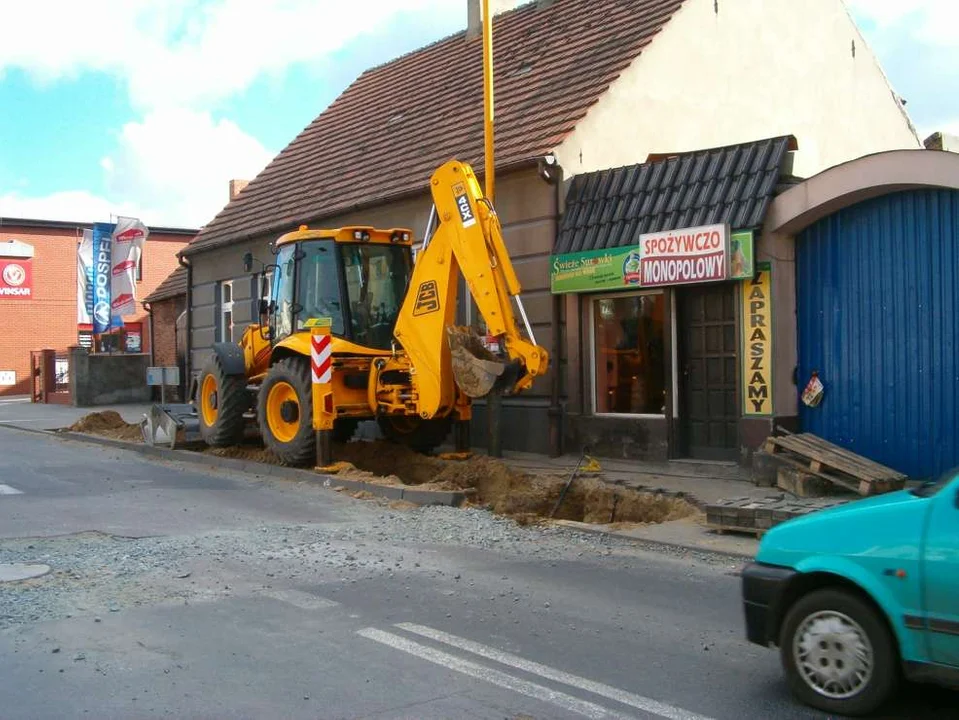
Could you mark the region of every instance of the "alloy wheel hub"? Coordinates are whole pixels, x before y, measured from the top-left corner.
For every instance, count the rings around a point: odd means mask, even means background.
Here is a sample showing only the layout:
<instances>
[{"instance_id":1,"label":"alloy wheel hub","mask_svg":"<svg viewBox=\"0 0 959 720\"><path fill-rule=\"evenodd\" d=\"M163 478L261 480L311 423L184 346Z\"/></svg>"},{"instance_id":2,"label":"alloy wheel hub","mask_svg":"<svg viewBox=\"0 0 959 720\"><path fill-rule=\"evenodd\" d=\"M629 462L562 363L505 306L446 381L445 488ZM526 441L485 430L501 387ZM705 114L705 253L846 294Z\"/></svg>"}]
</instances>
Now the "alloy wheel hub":
<instances>
[{"instance_id":1,"label":"alloy wheel hub","mask_svg":"<svg viewBox=\"0 0 959 720\"><path fill-rule=\"evenodd\" d=\"M833 611L820 611L806 618L796 633L793 643L793 652L796 665L804 681L819 694L832 699L845 699L856 695L868 684L873 672L873 650L868 638L860 626L846 615Z\"/></svg>"}]
</instances>

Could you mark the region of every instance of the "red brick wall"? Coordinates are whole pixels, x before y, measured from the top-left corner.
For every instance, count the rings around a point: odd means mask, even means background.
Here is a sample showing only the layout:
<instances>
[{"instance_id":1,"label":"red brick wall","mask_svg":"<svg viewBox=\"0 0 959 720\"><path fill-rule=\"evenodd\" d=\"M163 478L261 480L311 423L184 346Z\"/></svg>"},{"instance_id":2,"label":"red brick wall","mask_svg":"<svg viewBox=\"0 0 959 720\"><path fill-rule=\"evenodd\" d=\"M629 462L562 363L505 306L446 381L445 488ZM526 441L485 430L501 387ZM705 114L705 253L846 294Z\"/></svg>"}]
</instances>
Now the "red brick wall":
<instances>
[{"instance_id":1,"label":"red brick wall","mask_svg":"<svg viewBox=\"0 0 959 720\"><path fill-rule=\"evenodd\" d=\"M183 296L153 303L154 343L154 361L157 366L172 366L177 364L176 343L176 329L175 325L177 317L185 308L185 294Z\"/></svg>"},{"instance_id":2,"label":"red brick wall","mask_svg":"<svg viewBox=\"0 0 959 720\"><path fill-rule=\"evenodd\" d=\"M16 386L0 386L0 396L29 394L29 374L30 350L49 348L62 351L78 343L76 286L77 282L76 254L82 228L35 228L0 224L0 244L14 238L33 246L32 273L32 298L26 299L0 297L0 371L16 371ZM141 301L171 273L178 263L176 254L191 238L185 235L163 235L152 232L144 246L143 263L143 280L137 284L137 297ZM142 322L142 352L150 352L148 315L141 305L137 313L124 318L125 322Z\"/></svg>"}]
</instances>

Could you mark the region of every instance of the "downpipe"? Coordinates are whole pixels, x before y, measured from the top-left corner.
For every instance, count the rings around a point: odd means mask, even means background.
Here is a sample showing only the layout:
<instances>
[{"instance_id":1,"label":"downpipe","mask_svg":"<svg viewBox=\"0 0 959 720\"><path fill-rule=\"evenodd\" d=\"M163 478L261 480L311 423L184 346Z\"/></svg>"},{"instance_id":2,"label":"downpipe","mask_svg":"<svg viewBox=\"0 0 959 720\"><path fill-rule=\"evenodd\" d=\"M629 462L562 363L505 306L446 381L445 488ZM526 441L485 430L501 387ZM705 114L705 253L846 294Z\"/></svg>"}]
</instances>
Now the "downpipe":
<instances>
[{"instance_id":1,"label":"downpipe","mask_svg":"<svg viewBox=\"0 0 959 720\"><path fill-rule=\"evenodd\" d=\"M562 325L561 320L563 295L554 294L551 299L551 319L553 371L550 386L550 404L548 410L548 428L549 456L553 458L560 457L563 452L562 422L563 418L562 407L560 402L561 390ZM554 184L555 220L555 235L558 240L563 212L563 169L557 162L547 165L548 170L541 170L541 174L547 182Z\"/></svg>"},{"instance_id":2,"label":"downpipe","mask_svg":"<svg viewBox=\"0 0 959 720\"><path fill-rule=\"evenodd\" d=\"M193 273L192 264L186 260L182 254L178 253L177 258L179 264L187 269L186 298L185 357L184 379L182 377L182 396L185 402L190 403L194 398L192 383L192 321L193 299Z\"/></svg>"}]
</instances>

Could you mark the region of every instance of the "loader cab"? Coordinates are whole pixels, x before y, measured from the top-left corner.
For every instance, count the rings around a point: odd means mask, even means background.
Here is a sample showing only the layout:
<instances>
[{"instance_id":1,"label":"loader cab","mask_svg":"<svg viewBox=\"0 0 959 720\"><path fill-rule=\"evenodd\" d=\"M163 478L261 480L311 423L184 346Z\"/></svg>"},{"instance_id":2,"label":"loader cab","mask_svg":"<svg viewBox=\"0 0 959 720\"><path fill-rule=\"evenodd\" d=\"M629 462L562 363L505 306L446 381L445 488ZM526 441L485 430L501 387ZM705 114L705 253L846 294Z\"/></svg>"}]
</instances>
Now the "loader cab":
<instances>
[{"instance_id":1,"label":"loader cab","mask_svg":"<svg viewBox=\"0 0 959 720\"><path fill-rule=\"evenodd\" d=\"M405 229L380 230L368 227L348 227L330 231L302 229L283 236L276 242L276 264L273 274L269 322L274 343L294 333L308 329L310 319L329 318L332 322L332 334L364 347L387 351L391 349L394 327L408 287L412 270L412 232Z\"/></svg>"}]
</instances>

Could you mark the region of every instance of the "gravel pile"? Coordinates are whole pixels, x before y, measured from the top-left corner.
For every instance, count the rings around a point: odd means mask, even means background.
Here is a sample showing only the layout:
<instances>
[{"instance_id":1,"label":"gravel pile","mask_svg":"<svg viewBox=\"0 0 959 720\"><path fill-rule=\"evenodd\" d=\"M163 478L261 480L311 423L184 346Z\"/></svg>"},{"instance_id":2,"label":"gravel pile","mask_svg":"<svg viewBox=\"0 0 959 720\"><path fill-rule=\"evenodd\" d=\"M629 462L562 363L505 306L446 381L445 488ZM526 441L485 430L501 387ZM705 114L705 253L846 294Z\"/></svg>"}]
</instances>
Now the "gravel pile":
<instances>
[{"instance_id":1,"label":"gravel pile","mask_svg":"<svg viewBox=\"0 0 959 720\"><path fill-rule=\"evenodd\" d=\"M54 569L50 574L33 580L0 584L0 629L30 622L109 613L143 605L191 603L239 595L269 594L275 586L341 584L382 576L452 575L458 572L448 553L437 552L438 547L456 547L495 552L498 556L549 561L567 559L600 561L612 554L636 555L636 543L552 527L523 526L479 508L426 507L402 511L377 503L358 505L345 513L348 523L308 525L266 525L243 530L158 538L124 538L96 533L41 539L0 541L0 562L46 563ZM708 554L698 557L715 563ZM695 555L677 550L678 555Z\"/></svg>"}]
</instances>

